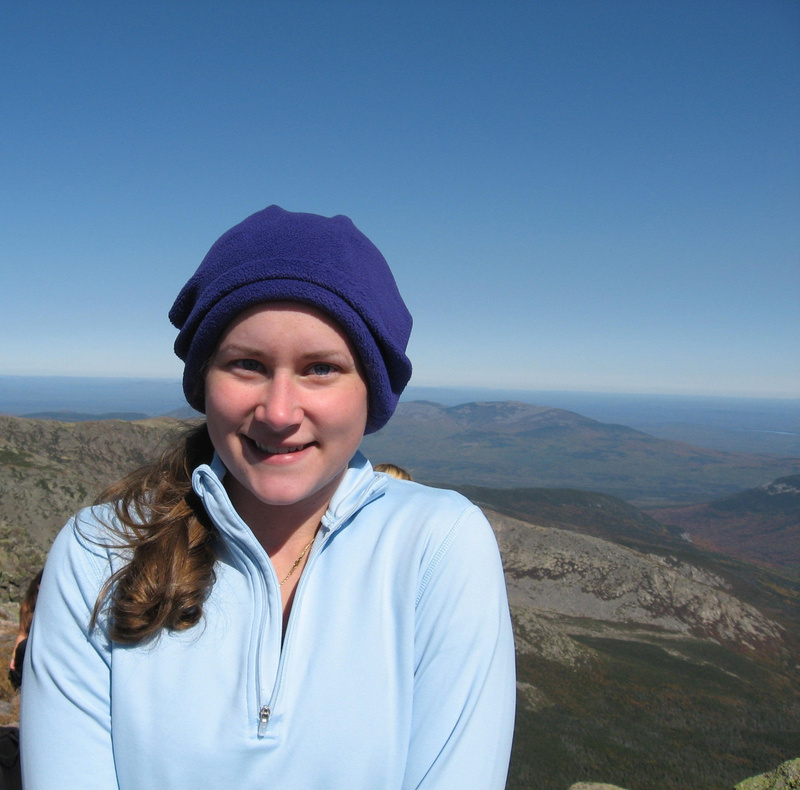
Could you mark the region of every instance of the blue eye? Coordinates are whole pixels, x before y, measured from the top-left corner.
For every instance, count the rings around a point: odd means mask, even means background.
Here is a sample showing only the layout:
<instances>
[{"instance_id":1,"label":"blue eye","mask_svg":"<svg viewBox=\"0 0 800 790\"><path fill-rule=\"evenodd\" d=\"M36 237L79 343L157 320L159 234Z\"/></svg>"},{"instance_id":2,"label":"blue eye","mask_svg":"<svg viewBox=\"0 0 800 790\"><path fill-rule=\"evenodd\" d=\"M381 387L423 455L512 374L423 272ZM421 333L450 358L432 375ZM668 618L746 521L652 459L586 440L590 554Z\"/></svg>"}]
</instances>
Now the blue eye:
<instances>
[{"instance_id":1,"label":"blue eye","mask_svg":"<svg viewBox=\"0 0 800 790\"><path fill-rule=\"evenodd\" d=\"M331 365L326 363L317 363L312 366L313 373L318 376L327 376L334 372L335 368Z\"/></svg>"},{"instance_id":2,"label":"blue eye","mask_svg":"<svg viewBox=\"0 0 800 790\"><path fill-rule=\"evenodd\" d=\"M237 367L247 371L256 371L260 369L260 364L257 360L251 359L241 359L235 361L234 364Z\"/></svg>"}]
</instances>

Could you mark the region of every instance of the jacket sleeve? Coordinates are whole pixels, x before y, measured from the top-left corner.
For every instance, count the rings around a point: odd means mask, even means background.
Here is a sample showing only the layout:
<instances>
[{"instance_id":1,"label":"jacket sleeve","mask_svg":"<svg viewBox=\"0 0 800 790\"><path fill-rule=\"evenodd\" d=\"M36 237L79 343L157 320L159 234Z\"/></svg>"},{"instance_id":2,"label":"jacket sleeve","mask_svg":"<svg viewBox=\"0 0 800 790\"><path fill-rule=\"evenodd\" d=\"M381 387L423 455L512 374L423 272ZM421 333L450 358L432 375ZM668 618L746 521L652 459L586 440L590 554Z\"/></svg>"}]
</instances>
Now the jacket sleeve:
<instances>
[{"instance_id":1,"label":"jacket sleeve","mask_svg":"<svg viewBox=\"0 0 800 790\"><path fill-rule=\"evenodd\" d=\"M90 630L89 623L97 595L108 572L107 551L85 539L77 518L63 528L50 550L38 598L24 667L20 721L23 778L25 790L118 790L112 747L110 723L110 650L104 634L97 628Z\"/></svg>"},{"instance_id":2,"label":"jacket sleeve","mask_svg":"<svg viewBox=\"0 0 800 790\"><path fill-rule=\"evenodd\" d=\"M483 514L471 505L435 552L423 574L417 604L415 634L415 677L411 739L403 790L446 790L469 787L485 790L500 790L505 787L512 740L516 693L514 645L502 566L495 537Z\"/></svg>"}]
</instances>

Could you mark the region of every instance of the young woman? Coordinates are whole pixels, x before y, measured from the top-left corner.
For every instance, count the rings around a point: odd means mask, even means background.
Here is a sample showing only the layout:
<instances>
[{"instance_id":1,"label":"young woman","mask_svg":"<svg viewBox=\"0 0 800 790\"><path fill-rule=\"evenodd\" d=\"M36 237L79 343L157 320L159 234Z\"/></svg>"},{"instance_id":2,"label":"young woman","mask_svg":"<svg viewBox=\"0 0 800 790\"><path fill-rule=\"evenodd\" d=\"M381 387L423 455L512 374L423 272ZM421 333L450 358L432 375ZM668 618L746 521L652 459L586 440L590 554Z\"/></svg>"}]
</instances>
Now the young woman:
<instances>
[{"instance_id":1,"label":"young woman","mask_svg":"<svg viewBox=\"0 0 800 790\"><path fill-rule=\"evenodd\" d=\"M363 433L378 430L389 419L412 370L405 353L412 322L384 258L347 218L291 213L273 206L245 219L216 242L171 309L187 400L207 417L159 461L110 488L101 504L80 513L61 531L48 557L27 654L21 716L25 790L185 790L189 788L389 790L504 787L514 718L514 650L501 564L492 530L478 509L459 495L376 474L358 449Z\"/></svg>"}]
</instances>

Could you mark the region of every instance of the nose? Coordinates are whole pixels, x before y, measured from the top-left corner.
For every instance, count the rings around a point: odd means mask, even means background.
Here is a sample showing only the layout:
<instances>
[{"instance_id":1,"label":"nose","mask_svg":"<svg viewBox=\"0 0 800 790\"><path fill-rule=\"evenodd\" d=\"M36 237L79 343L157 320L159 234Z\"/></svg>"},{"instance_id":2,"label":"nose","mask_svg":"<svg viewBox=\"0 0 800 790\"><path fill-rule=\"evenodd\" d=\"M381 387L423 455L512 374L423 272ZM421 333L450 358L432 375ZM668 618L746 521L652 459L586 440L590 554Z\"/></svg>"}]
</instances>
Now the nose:
<instances>
[{"instance_id":1,"label":"nose","mask_svg":"<svg viewBox=\"0 0 800 790\"><path fill-rule=\"evenodd\" d=\"M255 410L255 418L276 432L281 432L300 424L303 418L303 412L298 395L297 387L291 375L280 373L276 373L269 382L265 384L263 395Z\"/></svg>"}]
</instances>

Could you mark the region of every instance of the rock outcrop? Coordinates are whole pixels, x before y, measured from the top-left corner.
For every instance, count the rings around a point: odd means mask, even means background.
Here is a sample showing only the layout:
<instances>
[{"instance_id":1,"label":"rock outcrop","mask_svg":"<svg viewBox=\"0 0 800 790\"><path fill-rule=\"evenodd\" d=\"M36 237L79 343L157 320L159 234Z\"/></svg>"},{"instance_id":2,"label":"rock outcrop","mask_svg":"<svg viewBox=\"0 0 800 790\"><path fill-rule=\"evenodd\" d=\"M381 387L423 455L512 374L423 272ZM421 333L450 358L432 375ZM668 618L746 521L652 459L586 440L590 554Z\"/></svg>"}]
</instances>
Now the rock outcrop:
<instances>
[{"instance_id":1,"label":"rock outcrop","mask_svg":"<svg viewBox=\"0 0 800 790\"><path fill-rule=\"evenodd\" d=\"M615 785L602 783L580 782L570 786L569 790L625 790Z\"/></svg>"},{"instance_id":2,"label":"rock outcrop","mask_svg":"<svg viewBox=\"0 0 800 790\"><path fill-rule=\"evenodd\" d=\"M773 771L747 779L737 784L733 790L800 790L800 757L786 762ZM579 782L571 785L567 790L625 790L615 785L590 782Z\"/></svg>"},{"instance_id":3,"label":"rock outcrop","mask_svg":"<svg viewBox=\"0 0 800 790\"><path fill-rule=\"evenodd\" d=\"M739 600L720 576L673 558L643 553L597 538L561 529L540 527L488 511L487 516L494 527L504 559L509 596L512 607L537 614L528 614L529 627L545 631L547 616L576 617L641 626L742 646L752 651L780 644L781 628L754 607ZM565 654L569 664L579 660L578 654Z\"/></svg>"},{"instance_id":4,"label":"rock outcrop","mask_svg":"<svg viewBox=\"0 0 800 790\"><path fill-rule=\"evenodd\" d=\"M800 757L786 762L773 771L744 780L735 786L734 790L800 790Z\"/></svg>"}]
</instances>

